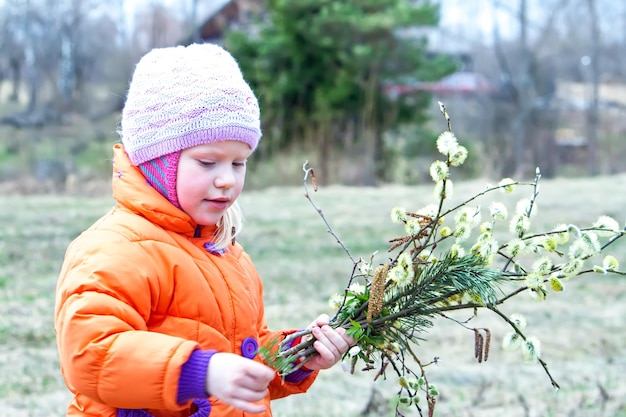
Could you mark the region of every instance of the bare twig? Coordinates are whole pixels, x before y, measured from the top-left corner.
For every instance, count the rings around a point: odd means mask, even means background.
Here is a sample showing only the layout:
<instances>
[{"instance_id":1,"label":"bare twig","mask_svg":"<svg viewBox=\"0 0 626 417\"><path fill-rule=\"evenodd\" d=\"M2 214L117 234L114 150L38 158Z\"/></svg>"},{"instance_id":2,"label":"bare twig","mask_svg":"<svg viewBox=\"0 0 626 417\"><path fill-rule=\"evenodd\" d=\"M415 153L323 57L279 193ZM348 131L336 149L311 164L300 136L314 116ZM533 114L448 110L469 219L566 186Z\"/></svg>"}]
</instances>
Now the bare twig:
<instances>
[{"instance_id":1,"label":"bare twig","mask_svg":"<svg viewBox=\"0 0 626 417\"><path fill-rule=\"evenodd\" d=\"M303 168L304 174L303 183L305 191L305 196L310 203L320 216L324 222L327 228L328 233L329 233L334 237L337 242L344 250L354 265L358 263L352 255L349 250L343 242L338 236L333 229L320 208L316 205L309 194L307 185L307 181L310 176L314 179L314 173L313 169L308 167L308 159L303 165L302 170ZM317 183L318 182L314 181L314 190L317 191Z\"/></svg>"}]
</instances>

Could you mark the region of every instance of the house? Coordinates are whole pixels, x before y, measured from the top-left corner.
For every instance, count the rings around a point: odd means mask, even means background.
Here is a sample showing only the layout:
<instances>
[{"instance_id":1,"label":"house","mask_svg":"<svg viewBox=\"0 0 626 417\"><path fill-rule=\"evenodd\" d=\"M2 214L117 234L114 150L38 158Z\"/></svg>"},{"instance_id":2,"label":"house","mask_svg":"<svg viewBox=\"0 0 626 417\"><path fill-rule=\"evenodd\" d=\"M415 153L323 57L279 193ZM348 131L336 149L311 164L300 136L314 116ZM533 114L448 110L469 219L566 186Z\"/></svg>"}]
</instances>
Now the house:
<instances>
[{"instance_id":1,"label":"house","mask_svg":"<svg viewBox=\"0 0 626 417\"><path fill-rule=\"evenodd\" d=\"M197 15L200 22L195 37L186 38L182 43L187 44L200 41L216 43L220 43L226 29L240 25L244 25L250 21L252 14L259 11L262 6L262 0L212 0L208 1L199 1L197 5Z\"/></svg>"}]
</instances>

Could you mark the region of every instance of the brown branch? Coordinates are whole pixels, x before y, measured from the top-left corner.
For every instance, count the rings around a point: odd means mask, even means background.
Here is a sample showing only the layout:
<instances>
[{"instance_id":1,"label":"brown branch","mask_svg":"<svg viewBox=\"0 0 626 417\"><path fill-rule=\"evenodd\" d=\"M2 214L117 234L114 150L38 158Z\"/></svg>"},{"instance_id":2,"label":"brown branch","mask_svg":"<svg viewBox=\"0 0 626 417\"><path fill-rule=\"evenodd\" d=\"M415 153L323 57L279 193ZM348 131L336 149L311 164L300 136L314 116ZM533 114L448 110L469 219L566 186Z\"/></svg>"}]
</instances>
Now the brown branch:
<instances>
[{"instance_id":1,"label":"brown branch","mask_svg":"<svg viewBox=\"0 0 626 417\"><path fill-rule=\"evenodd\" d=\"M517 334L525 341L527 340L525 335L507 316L494 306L486 307L494 312L510 325ZM548 369L547 364L542 358L537 358L538 362L540 363L550 380L553 387L560 390L560 386L552 376Z\"/></svg>"},{"instance_id":2,"label":"brown branch","mask_svg":"<svg viewBox=\"0 0 626 417\"><path fill-rule=\"evenodd\" d=\"M305 196L309 202L317 212L320 216L326 225L328 233L329 233L334 237L337 242L343 249L354 264L358 263L354 258L349 250L343 242L338 236L333 229L320 208L319 209L310 196L307 185L307 180L310 175L314 172L312 168L307 167L308 165L308 159L303 165L302 170L303 168L304 174L303 183L305 191ZM317 187L315 184L315 188L317 191Z\"/></svg>"}]
</instances>

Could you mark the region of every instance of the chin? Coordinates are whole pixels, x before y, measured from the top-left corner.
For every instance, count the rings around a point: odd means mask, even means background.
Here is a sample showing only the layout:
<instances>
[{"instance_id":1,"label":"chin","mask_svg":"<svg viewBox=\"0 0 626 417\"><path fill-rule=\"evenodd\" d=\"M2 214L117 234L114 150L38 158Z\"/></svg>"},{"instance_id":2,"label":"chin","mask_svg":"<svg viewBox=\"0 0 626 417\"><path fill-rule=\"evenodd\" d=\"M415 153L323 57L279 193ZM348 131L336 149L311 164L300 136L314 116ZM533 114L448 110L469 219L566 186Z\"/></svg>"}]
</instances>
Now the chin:
<instances>
[{"instance_id":1,"label":"chin","mask_svg":"<svg viewBox=\"0 0 626 417\"><path fill-rule=\"evenodd\" d=\"M205 226L213 226L217 225L217 224L222 217L222 213L218 216L213 215L209 216L200 216L195 219L196 223Z\"/></svg>"}]
</instances>

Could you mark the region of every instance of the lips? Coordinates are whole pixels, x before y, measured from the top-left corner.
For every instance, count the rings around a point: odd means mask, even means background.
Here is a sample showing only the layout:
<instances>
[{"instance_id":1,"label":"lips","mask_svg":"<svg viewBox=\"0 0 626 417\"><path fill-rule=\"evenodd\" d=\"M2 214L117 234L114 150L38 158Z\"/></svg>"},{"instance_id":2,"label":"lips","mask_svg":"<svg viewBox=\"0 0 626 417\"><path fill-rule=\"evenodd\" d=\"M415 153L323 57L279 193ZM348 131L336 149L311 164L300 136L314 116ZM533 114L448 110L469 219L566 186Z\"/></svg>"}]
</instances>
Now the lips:
<instances>
[{"instance_id":1,"label":"lips","mask_svg":"<svg viewBox=\"0 0 626 417\"><path fill-rule=\"evenodd\" d=\"M228 199L213 199L209 200L206 200L208 205L213 209L216 210L224 210L228 208L230 204L230 200Z\"/></svg>"}]
</instances>

